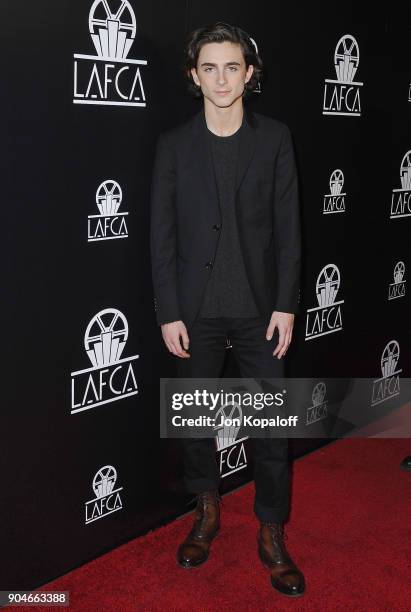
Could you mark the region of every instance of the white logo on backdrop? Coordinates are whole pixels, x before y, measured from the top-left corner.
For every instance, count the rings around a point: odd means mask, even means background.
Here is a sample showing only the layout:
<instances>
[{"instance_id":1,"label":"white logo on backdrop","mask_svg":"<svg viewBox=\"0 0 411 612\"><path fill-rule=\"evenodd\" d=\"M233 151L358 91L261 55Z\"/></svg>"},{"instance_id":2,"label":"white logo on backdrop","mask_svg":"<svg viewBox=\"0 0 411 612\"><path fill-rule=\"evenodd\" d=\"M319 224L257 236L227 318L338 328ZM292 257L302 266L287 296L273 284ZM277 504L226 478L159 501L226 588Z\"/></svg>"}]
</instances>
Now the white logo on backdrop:
<instances>
[{"instance_id":1,"label":"white logo on backdrop","mask_svg":"<svg viewBox=\"0 0 411 612\"><path fill-rule=\"evenodd\" d=\"M92 486L95 494L95 498L85 503L85 523L87 524L122 509L123 506L120 493L124 487L114 488L117 480L117 473L115 468L109 464L99 469L93 479Z\"/></svg>"},{"instance_id":2,"label":"white logo on backdrop","mask_svg":"<svg viewBox=\"0 0 411 612\"><path fill-rule=\"evenodd\" d=\"M326 385L324 382L320 382L315 385L312 394L312 406L308 407L306 414L306 425L309 425L321 420L325 419L327 416L327 401L325 400L326 392Z\"/></svg>"},{"instance_id":3,"label":"white logo on backdrop","mask_svg":"<svg viewBox=\"0 0 411 612\"><path fill-rule=\"evenodd\" d=\"M335 169L332 173L329 181L330 193L324 195L323 214L340 213L345 212L346 209L345 200L346 193L342 191L344 183L344 175L341 169Z\"/></svg>"},{"instance_id":4,"label":"white logo on backdrop","mask_svg":"<svg viewBox=\"0 0 411 612\"><path fill-rule=\"evenodd\" d=\"M252 90L256 93L261 93L261 85L259 80L254 90ZM255 50L258 56L258 49L257 45L255 41L252 37L249 37L251 42L255 48Z\"/></svg>"},{"instance_id":5,"label":"white logo on backdrop","mask_svg":"<svg viewBox=\"0 0 411 612\"><path fill-rule=\"evenodd\" d=\"M399 361L400 350L399 343L395 340L391 340L384 348L381 358L381 369L382 377L373 382L372 396L371 405L376 405L381 403L392 397L399 395L400 391L400 384L399 375L403 369L396 369Z\"/></svg>"},{"instance_id":6,"label":"white logo on backdrop","mask_svg":"<svg viewBox=\"0 0 411 612\"><path fill-rule=\"evenodd\" d=\"M89 104L131 106L146 107L146 102L141 73L141 67L147 65L147 60L129 59L128 55L135 38L137 28L135 16L132 6L128 0L115 1L109 0L94 0L91 6L89 14L89 30L97 55L74 54L74 82L73 103L80 104Z\"/></svg>"},{"instance_id":7,"label":"white logo on backdrop","mask_svg":"<svg viewBox=\"0 0 411 612\"><path fill-rule=\"evenodd\" d=\"M93 367L71 373L71 414L91 409L97 406L129 397L138 393L138 389L133 364L139 355L121 358L128 336L129 329L126 318L118 309L108 308L101 311L92 318L87 327L84 338L84 347Z\"/></svg>"},{"instance_id":8,"label":"white logo on backdrop","mask_svg":"<svg viewBox=\"0 0 411 612\"><path fill-rule=\"evenodd\" d=\"M107 309L102 311L92 318L87 328L84 339L84 343L86 351L94 367L100 367L118 362L124 349L128 336L128 325L127 321L122 313L115 309ZM104 315L108 315L108 320L104 322Z\"/></svg>"},{"instance_id":9,"label":"white logo on backdrop","mask_svg":"<svg viewBox=\"0 0 411 612\"><path fill-rule=\"evenodd\" d=\"M411 149L403 157L400 168L400 173L401 189L393 189L392 194L390 218L406 217L411 216Z\"/></svg>"},{"instance_id":10,"label":"white logo on backdrop","mask_svg":"<svg viewBox=\"0 0 411 612\"><path fill-rule=\"evenodd\" d=\"M116 60L126 58L135 38L136 30L136 22L134 12L128 0L122 0L117 12L111 12L109 5L109 0L95 0L89 12L89 31L98 55L103 58ZM103 19L98 17L98 12L104 13Z\"/></svg>"},{"instance_id":11,"label":"white logo on backdrop","mask_svg":"<svg viewBox=\"0 0 411 612\"><path fill-rule=\"evenodd\" d=\"M361 116L360 87L364 84L361 82L356 82L353 80L358 68L360 55L358 43L353 36L346 34L341 37L337 43L334 56L334 63L337 79L325 79L323 106L323 114L331 115Z\"/></svg>"},{"instance_id":12,"label":"white logo on backdrop","mask_svg":"<svg viewBox=\"0 0 411 612\"><path fill-rule=\"evenodd\" d=\"M129 212L118 212L123 196L121 187L115 180L105 180L99 186L96 193L96 202L100 215L88 215L88 242L98 241L121 238L128 238L128 233L126 218Z\"/></svg>"},{"instance_id":13,"label":"white logo on backdrop","mask_svg":"<svg viewBox=\"0 0 411 612\"><path fill-rule=\"evenodd\" d=\"M327 264L320 272L317 278L316 291L318 306L307 310L305 341L311 339L342 330L342 317L341 306L345 300L336 301L336 297L340 286L340 273L338 267L334 264Z\"/></svg>"},{"instance_id":14,"label":"white logo on backdrop","mask_svg":"<svg viewBox=\"0 0 411 612\"><path fill-rule=\"evenodd\" d=\"M240 430L242 419L242 410L238 403L234 402L232 404L221 406L216 413L215 418L215 422L219 424L215 425L216 435L215 439L217 451L221 454L219 456L220 474L222 478L247 467L247 462L244 443L248 436L238 439L237 437ZM224 425L219 425L223 421Z\"/></svg>"},{"instance_id":15,"label":"white logo on backdrop","mask_svg":"<svg viewBox=\"0 0 411 612\"><path fill-rule=\"evenodd\" d=\"M389 285L388 296L388 300L396 299L405 296L405 286L406 280L404 280L405 270L405 263L402 261L400 261L395 264L393 275L395 281Z\"/></svg>"}]
</instances>

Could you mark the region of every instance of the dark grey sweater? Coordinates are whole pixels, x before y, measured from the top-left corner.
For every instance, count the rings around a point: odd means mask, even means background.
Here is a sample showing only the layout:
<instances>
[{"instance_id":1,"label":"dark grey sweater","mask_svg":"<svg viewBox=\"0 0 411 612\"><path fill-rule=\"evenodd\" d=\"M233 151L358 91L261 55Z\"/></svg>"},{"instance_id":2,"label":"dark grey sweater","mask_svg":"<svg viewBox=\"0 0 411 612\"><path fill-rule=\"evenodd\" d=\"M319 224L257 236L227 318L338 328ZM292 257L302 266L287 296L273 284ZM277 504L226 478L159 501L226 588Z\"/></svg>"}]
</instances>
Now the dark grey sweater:
<instances>
[{"instance_id":1,"label":"dark grey sweater","mask_svg":"<svg viewBox=\"0 0 411 612\"><path fill-rule=\"evenodd\" d=\"M260 314L256 305L247 277L240 245L235 214L235 200L234 193L236 169L238 158L240 134L244 124L244 117L242 126L233 134L229 136L219 136L208 130L208 134L211 141L214 166L216 176L222 219L217 252L206 288L199 315L203 317L254 317Z\"/></svg>"}]
</instances>

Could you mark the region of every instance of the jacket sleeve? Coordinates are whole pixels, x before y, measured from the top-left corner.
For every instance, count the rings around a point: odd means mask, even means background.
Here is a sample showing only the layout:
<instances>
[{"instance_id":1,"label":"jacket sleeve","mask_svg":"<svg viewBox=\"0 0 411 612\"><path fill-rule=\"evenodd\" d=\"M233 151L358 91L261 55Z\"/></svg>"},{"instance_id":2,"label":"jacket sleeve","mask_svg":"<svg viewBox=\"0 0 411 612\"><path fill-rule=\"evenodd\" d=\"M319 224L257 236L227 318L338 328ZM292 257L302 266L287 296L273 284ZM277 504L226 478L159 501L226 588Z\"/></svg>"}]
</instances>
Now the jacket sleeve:
<instances>
[{"instance_id":1,"label":"jacket sleeve","mask_svg":"<svg viewBox=\"0 0 411 612\"><path fill-rule=\"evenodd\" d=\"M277 159L275 173L274 220L277 256L277 297L274 310L295 314L299 312L300 292L301 244L301 237L298 180L293 145L290 131L287 125L283 123L283 134Z\"/></svg>"},{"instance_id":2,"label":"jacket sleeve","mask_svg":"<svg viewBox=\"0 0 411 612\"><path fill-rule=\"evenodd\" d=\"M150 206L150 244L152 277L154 293L154 299L157 325L182 319L181 318L177 292L176 253L176 238L175 183L176 175L173 152L164 133L158 137L155 155L151 185Z\"/></svg>"}]
</instances>

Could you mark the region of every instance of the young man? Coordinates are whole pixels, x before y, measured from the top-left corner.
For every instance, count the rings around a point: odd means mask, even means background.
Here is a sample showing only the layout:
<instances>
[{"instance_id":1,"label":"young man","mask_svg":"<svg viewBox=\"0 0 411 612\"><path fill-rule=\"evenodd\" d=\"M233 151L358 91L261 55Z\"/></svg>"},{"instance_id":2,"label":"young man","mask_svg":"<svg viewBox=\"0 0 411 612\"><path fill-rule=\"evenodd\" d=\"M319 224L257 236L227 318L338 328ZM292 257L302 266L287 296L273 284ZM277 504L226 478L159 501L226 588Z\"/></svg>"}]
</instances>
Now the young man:
<instances>
[{"instance_id":1,"label":"young man","mask_svg":"<svg viewBox=\"0 0 411 612\"><path fill-rule=\"evenodd\" d=\"M176 357L179 377L220 377L228 337L243 377L280 377L284 376L283 359L292 338L294 315L299 310L300 228L297 177L290 131L283 122L248 110L242 102L256 87L262 73L262 64L248 35L242 29L221 22L190 33L187 43L185 72L191 91L204 102L200 111L185 123L162 133L158 138L151 193L151 254L156 316L167 348ZM255 494L254 511L260 522L258 534L258 553L263 563L269 567L273 587L286 595L297 596L305 591L304 577L290 557L284 543L284 522L289 512L289 475L287 438L253 439ZM186 490L196 493L197 505L193 527L178 549L178 563L188 569L207 561L212 541L220 529L219 478L213 439L183 439Z\"/></svg>"}]
</instances>

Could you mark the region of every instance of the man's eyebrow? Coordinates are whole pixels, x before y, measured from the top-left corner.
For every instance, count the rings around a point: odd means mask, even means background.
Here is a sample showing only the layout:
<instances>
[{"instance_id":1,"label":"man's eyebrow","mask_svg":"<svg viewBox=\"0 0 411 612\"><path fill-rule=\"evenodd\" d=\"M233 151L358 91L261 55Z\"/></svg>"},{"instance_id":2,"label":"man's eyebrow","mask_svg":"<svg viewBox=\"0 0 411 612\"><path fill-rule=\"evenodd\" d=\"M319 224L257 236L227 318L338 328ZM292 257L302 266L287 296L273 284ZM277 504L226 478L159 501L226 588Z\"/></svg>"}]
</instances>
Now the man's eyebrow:
<instances>
[{"instance_id":1,"label":"man's eyebrow","mask_svg":"<svg viewBox=\"0 0 411 612\"><path fill-rule=\"evenodd\" d=\"M204 62L200 64L200 67L205 66L217 66L217 64L209 62ZM224 64L225 66L230 65L236 65L240 66L241 64L240 62L232 61L228 62L227 62Z\"/></svg>"}]
</instances>

